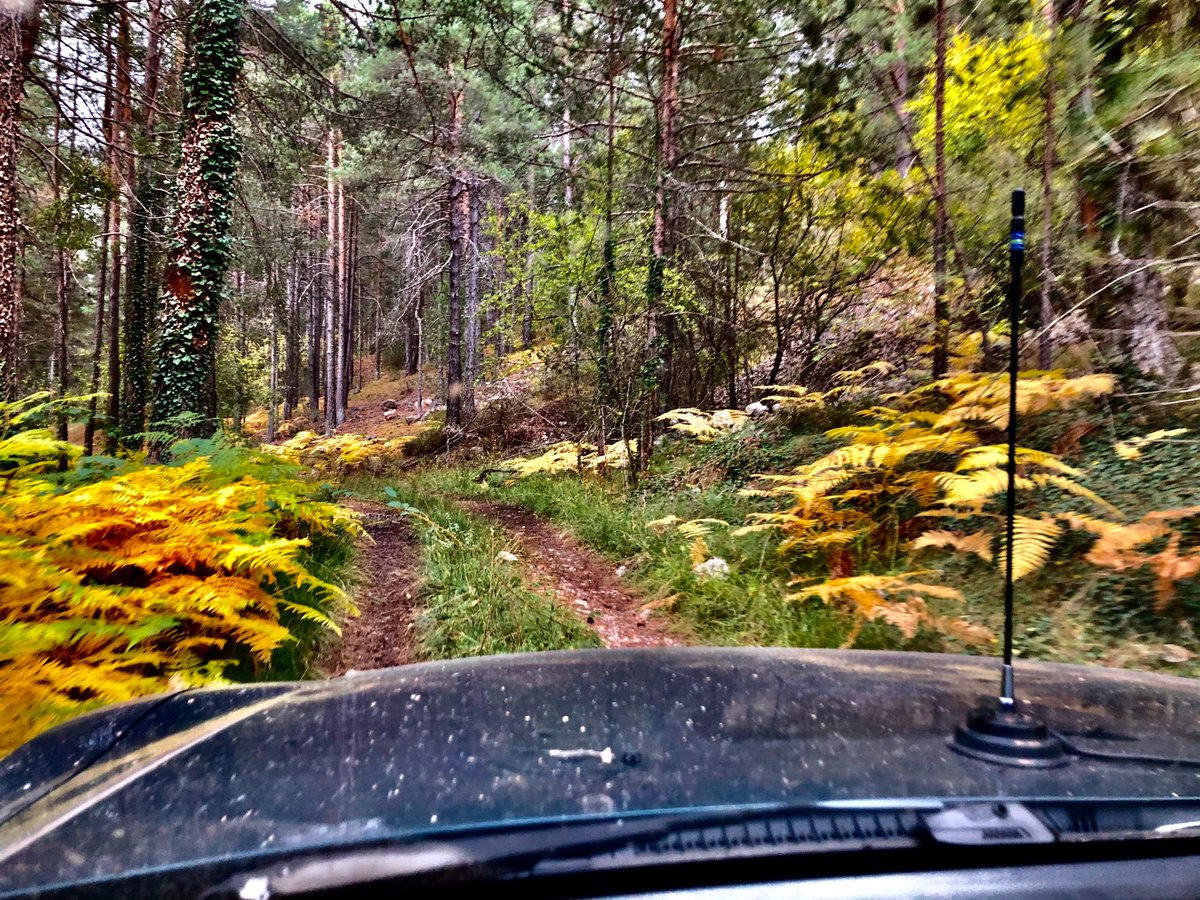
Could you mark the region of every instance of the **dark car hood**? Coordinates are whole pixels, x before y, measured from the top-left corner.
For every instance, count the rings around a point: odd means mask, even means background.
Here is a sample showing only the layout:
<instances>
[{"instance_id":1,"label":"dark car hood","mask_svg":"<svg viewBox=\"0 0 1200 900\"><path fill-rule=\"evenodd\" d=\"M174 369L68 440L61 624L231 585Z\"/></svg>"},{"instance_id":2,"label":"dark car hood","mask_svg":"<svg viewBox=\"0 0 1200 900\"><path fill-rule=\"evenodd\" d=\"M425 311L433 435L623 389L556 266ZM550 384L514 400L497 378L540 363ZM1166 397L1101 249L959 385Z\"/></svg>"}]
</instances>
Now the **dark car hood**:
<instances>
[{"instance_id":1,"label":"dark car hood","mask_svg":"<svg viewBox=\"0 0 1200 900\"><path fill-rule=\"evenodd\" d=\"M994 662L966 657L851 651L689 649L548 653L441 662L351 675L331 681L191 691L102 711L46 733L0 764L0 891L279 848L325 845L504 821L712 806L890 798L1035 797L1200 797L1200 773L1195 769L1076 761L1064 769L1032 772L961 758L945 742L967 709L997 686ZM1095 749L1200 757L1200 685L1188 680L1113 670L1024 663L1018 667L1018 690L1053 726Z\"/></svg>"}]
</instances>

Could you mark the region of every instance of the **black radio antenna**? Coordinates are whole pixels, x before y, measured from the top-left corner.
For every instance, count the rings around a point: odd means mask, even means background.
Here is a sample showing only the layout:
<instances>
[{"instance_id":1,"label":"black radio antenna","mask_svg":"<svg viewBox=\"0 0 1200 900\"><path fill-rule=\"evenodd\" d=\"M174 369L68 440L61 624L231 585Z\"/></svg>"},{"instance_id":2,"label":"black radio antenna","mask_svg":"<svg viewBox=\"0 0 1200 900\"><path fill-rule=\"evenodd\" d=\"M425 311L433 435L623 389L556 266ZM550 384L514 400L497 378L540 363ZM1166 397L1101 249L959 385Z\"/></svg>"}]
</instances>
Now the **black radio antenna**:
<instances>
[{"instance_id":1,"label":"black radio antenna","mask_svg":"<svg viewBox=\"0 0 1200 900\"><path fill-rule=\"evenodd\" d=\"M970 713L957 728L949 743L952 749L971 757L1010 766L1041 768L1057 767L1067 763L1066 751L1060 738L1032 713L1018 709L1013 674L1014 583L1013 560L1016 502L1016 480L1017 396L1019 361L1020 310L1023 291L1022 279L1025 247L1025 193L1019 189L1012 192L1009 250L1010 274L1007 296L1010 328L1008 369L1009 403L1007 430L1007 486L1005 502L1004 624L1002 670L999 695L986 701Z\"/></svg>"}]
</instances>

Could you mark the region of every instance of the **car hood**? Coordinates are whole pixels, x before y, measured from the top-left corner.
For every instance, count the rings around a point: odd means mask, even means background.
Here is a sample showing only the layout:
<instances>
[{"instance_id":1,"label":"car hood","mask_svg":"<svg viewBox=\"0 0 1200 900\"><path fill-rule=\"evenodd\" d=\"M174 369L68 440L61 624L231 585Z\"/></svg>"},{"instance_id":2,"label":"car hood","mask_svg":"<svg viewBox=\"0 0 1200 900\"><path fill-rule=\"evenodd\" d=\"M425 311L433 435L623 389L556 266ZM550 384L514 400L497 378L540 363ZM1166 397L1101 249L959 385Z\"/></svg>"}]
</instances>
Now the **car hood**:
<instances>
[{"instance_id":1,"label":"car hood","mask_svg":"<svg viewBox=\"0 0 1200 900\"><path fill-rule=\"evenodd\" d=\"M325 846L513 821L732 805L903 798L1037 797L1046 798L1200 797L1197 769L1076 761L1061 770L1019 770L976 761L951 752L945 741L970 707L997 687L996 663L975 658L904 653L751 649L662 649L533 654L439 662L354 674L329 681L189 691L100 711L43 734L0 763L0 891L282 849ZM1188 680L1106 669L1020 663L1018 692L1054 727L1093 749L1173 756L1200 757L1200 685Z\"/></svg>"}]
</instances>

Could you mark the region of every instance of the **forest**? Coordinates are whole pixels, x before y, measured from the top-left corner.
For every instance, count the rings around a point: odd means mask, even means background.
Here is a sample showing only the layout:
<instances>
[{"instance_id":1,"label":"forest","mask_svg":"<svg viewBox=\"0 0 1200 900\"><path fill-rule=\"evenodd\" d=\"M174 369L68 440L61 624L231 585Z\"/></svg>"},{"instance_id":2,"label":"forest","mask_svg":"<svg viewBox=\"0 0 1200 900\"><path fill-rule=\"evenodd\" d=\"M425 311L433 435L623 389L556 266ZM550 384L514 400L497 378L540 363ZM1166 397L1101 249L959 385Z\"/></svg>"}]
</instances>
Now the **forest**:
<instances>
[{"instance_id":1,"label":"forest","mask_svg":"<svg viewBox=\"0 0 1200 900\"><path fill-rule=\"evenodd\" d=\"M1200 676L1200 38L1200 5L1190 0L977 0L0 0L0 752L79 711L159 691L216 683L321 677L426 659L577 647L730 644L996 652L1010 347L1020 354L1016 541L1019 655ZM1028 196L1021 328L1009 328L1009 200L1014 188Z\"/></svg>"}]
</instances>

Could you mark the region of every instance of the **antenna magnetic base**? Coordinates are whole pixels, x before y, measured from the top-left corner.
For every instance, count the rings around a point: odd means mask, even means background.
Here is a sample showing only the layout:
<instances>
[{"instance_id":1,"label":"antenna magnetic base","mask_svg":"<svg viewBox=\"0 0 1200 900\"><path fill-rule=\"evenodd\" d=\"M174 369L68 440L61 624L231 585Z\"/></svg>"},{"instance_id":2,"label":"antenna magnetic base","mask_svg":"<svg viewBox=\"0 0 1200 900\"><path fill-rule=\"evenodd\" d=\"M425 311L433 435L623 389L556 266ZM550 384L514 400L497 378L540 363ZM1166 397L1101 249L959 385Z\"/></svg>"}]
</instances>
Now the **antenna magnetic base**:
<instances>
[{"instance_id":1,"label":"antenna magnetic base","mask_svg":"<svg viewBox=\"0 0 1200 900\"><path fill-rule=\"evenodd\" d=\"M1061 740L1037 717L1017 711L1014 707L992 701L973 710L957 728L948 743L951 749L966 756L997 764L1023 768L1054 768L1066 765L1069 760Z\"/></svg>"}]
</instances>

